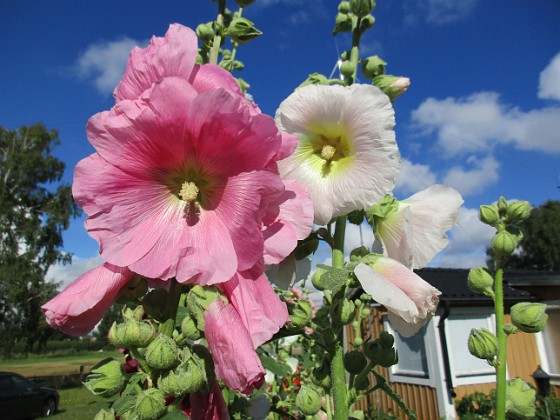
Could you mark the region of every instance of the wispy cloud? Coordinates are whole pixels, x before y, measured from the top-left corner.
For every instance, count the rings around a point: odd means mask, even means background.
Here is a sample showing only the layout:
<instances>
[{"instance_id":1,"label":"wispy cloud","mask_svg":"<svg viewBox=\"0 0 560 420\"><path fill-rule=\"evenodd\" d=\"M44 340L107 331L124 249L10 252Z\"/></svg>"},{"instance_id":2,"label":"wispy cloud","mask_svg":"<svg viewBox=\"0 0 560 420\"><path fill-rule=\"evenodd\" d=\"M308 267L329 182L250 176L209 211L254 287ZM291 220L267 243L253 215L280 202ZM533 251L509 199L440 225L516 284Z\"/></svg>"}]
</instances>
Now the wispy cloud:
<instances>
[{"instance_id":1,"label":"wispy cloud","mask_svg":"<svg viewBox=\"0 0 560 420\"><path fill-rule=\"evenodd\" d=\"M539 84L538 97L544 99L549 99L560 100L560 53L558 53L552 59L549 64L540 74Z\"/></svg>"},{"instance_id":2,"label":"wispy cloud","mask_svg":"<svg viewBox=\"0 0 560 420\"><path fill-rule=\"evenodd\" d=\"M104 263L104 260L99 255L89 258L82 258L74 256L72 260L72 264L66 265L58 264L50 267L46 275L46 280L53 282L61 282L61 285L58 290L61 290L84 273Z\"/></svg>"},{"instance_id":3,"label":"wispy cloud","mask_svg":"<svg viewBox=\"0 0 560 420\"><path fill-rule=\"evenodd\" d=\"M498 169L500 165L492 156L480 159L475 156L470 156L466 161L468 168L455 166L447 171L443 179L443 183L456 189L464 196L480 193L487 187L498 181L499 177Z\"/></svg>"},{"instance_id":4,"label":"wispy cloud","mask_svg":"<svg viewBox=\"0 0 560 420\"><path fill-rule=\"evenodd\" d=\"M402 159L402 166L396 180L395 191L397 194L410 195L420 191L436 183L437 181L437 175L431 170L430 165L416 164L406 159Z\"/></svg>"},{"instance_id":5,"label":"wispy cloud","mask_svg":"<svg viewBox=\"0 0 560 420\"><path fill-rule=\"evenodd\" d=\"M118 82L123 75L130 52L134 46L147 44L147 41L139 41L126 37L111 41L103 41L90 45L78 58L75 64L75 68L77 76L85 80L91 81L102 95L110 95Z\"/></svg>"}]
</instances>

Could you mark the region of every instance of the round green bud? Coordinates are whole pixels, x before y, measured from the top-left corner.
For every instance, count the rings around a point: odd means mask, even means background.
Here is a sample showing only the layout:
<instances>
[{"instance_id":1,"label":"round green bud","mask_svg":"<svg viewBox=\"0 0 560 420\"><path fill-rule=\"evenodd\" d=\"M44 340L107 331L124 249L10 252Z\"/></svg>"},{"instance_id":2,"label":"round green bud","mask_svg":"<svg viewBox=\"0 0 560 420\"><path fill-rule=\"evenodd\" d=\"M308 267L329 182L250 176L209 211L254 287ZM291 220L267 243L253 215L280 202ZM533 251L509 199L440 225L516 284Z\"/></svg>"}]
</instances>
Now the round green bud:
<instances>
[{"instance_id":1,"label":"round green bud","mask_svg":"<svg viewBox=\"0 0 560 420\"><path fill-rule=\"evenodd\" d=\"M410 85L410 79L406 77L383 74L374 78L372 83L383 91L390 98L391 102L395 101L397 97L404 93Z\"/></svg>"},{"instance_id":2,"label":"round green bud","mask_svg":"<svg viewBox=\"0 0 560 420\"><path fill-rule=\"evenodd\" d=\"M488 271L482 267L477 267L469 270L468 281L468 285L469 289L476 293L484 294L484 295L492 297L494 296L493 285L494 287L494 279Z\"/></svg>"},{"instance_id":3,"label":"round green bud","mask_svg":"<svg viewBox=\"0 0 560 420\"><path fill-rule=\"evenodd\" d=\"M331 379L330 372L331 374L330 360L328 356L324 356L322 361L321 366L314 369L311 377L312 382L316 385L328 390L330 389L332 384Z\"/></svg>"},{"instance_id":4,"label":"round green bud","mask_svg":"<svg viewBox=\"0 0 560 420\"><path fill-rule=\"evenodd\" d=\"M346 14L350 12L350 2L348 1L341 1L338 7L338 11L341 13Z\"/></svg>"},{"instance_id":5,"label":"round green bud","mask_svg":"<svg viewBox=\"0 0 560 420\"><path fill-rule=\"evenodd\" d=\"M213 22L203 24L199 24L196 29L196 34L199 39L204 43L207 44L211 44L215 36L215 32Z\"/></svg>"},{"instance_id":6,"label":"round green bud","mask_svg":"<svg viewBox=\"0 0 560 420\"><path fill-rule=\"evenodd\" d=\"M367 375L366 374L357 375L354 381L354 388L359 391L366 390L370 385L370 381Z\"/></svg>"},{"instance_id":7,"label":"round green bud","mask_svg":"<svg viewBox=\"0 0 560 420\"><path fill-rule=\"evenodd\" d=\"M360 22L360 30L363 31L364 31L373 27L375 22L375 17L370 14L363 17Z\"/></svg>"},{"instance_id":8,"label":"round green bud","mask_svg":"<svg viewBox=\"0 0 560 420\"><path fill-rule=\"evenodd\" d=\"M179 356L180 353L176 343L173 339L165 335L159 334L146 349L145 358L149 366L155 369L162 370L170 369L176 366L180 361Z\"/></svg>"},{"instance_id":9,"label":"round green bud","mask_svg":"<svg viewBox=\"0 0 560 420\"><path fill-rule=\"evenodd\" d=\"M296 406L301 412L303 414L307 416L312 416L316 414L321 408L322 398L320 392L315 388L308 385L302 385L296 397Z\"/></svg>"},{"instance_id":10,"label":"round green bud","mask_svg":"<svg viewBox=\"0 0 560 420\"><path fill-rule=\"evenodd\" d=\"M363 353L357 350L352 351L348 352L344 355L344 366L347 371L352 374L359 374L367 365L367 360Z\"/></svg>"},{"instance_id":11,"label":"round green bud","mask_svg":"<svg viewBox=\"0 0 560 420\"><path fill-rule=\"evenodd\" d=\"M116 420L115 413L112 409L104 410L106 409L102 409L95 415L94 420Z\"/></svg>"},{"instance_id":12,"label":"round green bud","mask_svg":"<svg viewBox=\"0 0 560 420\"><path fill-rule=\"evenodd\" d=\"M380 334L379 339L383 346L390 348L394 345L394 336L388 332L383 330Z\"/></svg>"},{"instance_id":13,"label":"round green bud","mask_svg":"<svg viewBox=\"0 0 560 420\"><path fill-rule=\"evenodd\" d=\"M482 205L479 209L479 219L484 223L491 226L497 226L500 220L500 217L498 207L494 205Z\"/></svg>"},{"instance_id":14,"label":"round green bud","mask_svg":"<svg viewBox=\"0 0 560 420\"><path fill-rule=\"evenodd\" d=\"M201 338L203 335L202 331L198 327L195 319L189 312L182 321L181 326L181 330L183 335L191 341L195 341Z\"/></svg>"},{"instance_id":15,"label":"round green bud","mask_svg":"<svg viewBox=\"0 0 560 420\"><path fill-rule=\"evenodd\" d=\"M523 332L534 333L542 331L545 326L548 316L546 313L546 305L541 303L520 302L512 306L510 312L512 323Z\"/></svg>"},{"instance_id":16,"label":"round green bud","mask_svg":"<svg viewBox=\"0 0 560 420\"><path fill-rule=\"evenodd\" d=\"M362 311L362 315L365 317L369 316L371 312L369 308L364 308Z\"/></svg>"},{"instance_id":17,"label":"round green bud","mask_svg":"<svg viewBox=\"0 0 560 420\"><path fill-rule=\"evenodd\" d=\"M331 309L331 315L336 322L341 325L345 325L349 324L354 320L355 316L356 308L354 302L348 299L344 298L338 301Z\"/></svg>"},{"instance_id":18,"label":"round green bud","mask_svg":"<svg viewBox=\"0 0 560 420\"><path fill-rule=\"evenodd\" d=\"M255 27L253 22L245 18L239 17L233 19L229 25L227 33L231 38L233 42L240 44L244 44L261 35L263 33Z\"/></svg>"},{"instance_id":19,"label":"round green bud","mask_svg":"<svg viewBox=\"0 0 560 420\"><path fill-rule=\"evenodd\" d=\"M333 30L333 35L336 35L338 33L350 32L352 29L352 17L349 15L345 13L338 13L335 18L335 26Z\"/></svg>"},{"instance_id":20,"label":"round green bud","mask_svg":"<svg viewBox=\"0 0 560 420\"><path fill-rule=\"evenodd\" d=\"M523 418L534 418L536 410L535 409L535 404L536 390L520 378L515 378L507 382L506 391L506 413Z\"/></svg>"},{"instance_id":21,"label":"round green bud","mask_svg":"<svg viewBox=\"0 0 560 420\"><path fill-rule=\"evenodd\" d=\"M314 273L311 280L313 285L317 290L321 291L325 290L325 286L321 283L321 278L325 272L325 270L318 268Z\"/></svg>"},{"instance_id":22,"label":"round green bud","mask_svg":"<svg viewBox=\"0 0 560 420\"><path fill-rule=\"evenodd\" d=\"M209 388L209 383L214 380L214 363L207 349L205 354L201 350L201 346L194 346L191 352L187 346L183 352L183 362L173 371L162 377L158 383L158 387L167 395L178 397L187 393L202 391L207 391Z\"/></svg>"},{"instance_id":23,"label":"round green bud","mask_svg":"<svg viewBox=\"0 0 560 420\"><path fill-rule=\"evenodd\" d=\"M89 389L93 394L105 398L109 398L117 394L122 390L126 383L126 379L124 367L121 363L111 358L106 358L95 365L88 373L83 376L82 381L85 387Z\"/></svg>"},{"instance_id":24,"label":"round green bud","mask_svg":"<svg viewBox=\"0 0 560 420\"><path fill-rule=\"evenodd\" d=\"M142 348L147 346L152 342L155 337L156 333L154 326L150 323L141 321L137 321L132 319L128 319L123 323L118 324L114 322L109 331L108 336L109 341L114 345L118 347L129 348Z\"/></svg>"},{"instance_id":25,"label":"round green bud","mask_svg":"<svg viewBox=\"0 0 560 420\"><path fill-rule=\"evenodd\" d=\"M354 74L355 68L354 64L350 61L346 60L341 64L340 69L341 74L346 78L352 78Z\"/></svg>"},{"instance_id":26,"label":"round green bud","mask_svg":"<svg viewBox=\"0 0 560 420\"><path fill-rule=\"evenodd\" d=\"M506 199L502 196L498 201L497 206L500 216L505 216L507 211L508 203Z\"/></svg>"},{"instance_id":27,"label":"round green bud","mask_svg":"<svg viewBox=\"0 0 560 420\"><path fill-rule=\"evenodd\" d=\"M495 335L486 329L472 329L468 341L468 348L470 353L477 358L493 362L498 352L498 343Z\"/></svg>"},{"instance_id":28,"label":"round green bud","mask_svg":"<svg viewBox=\"0 0 560 420\"><path fill-rule=\"evenodd\" d=\"M142 392L142 393L137 396L135 407L135 412L139 420L156 420L162 415L166 408L164 396L163 392L155 388L151 388Z\"/></svg>"},{"instance_id":29,"label":"round green bud","mask_svg":"<svg viewBox=\"0 0 560 420\"><path fill-rule=\"evenodd\" d=\"M299 87L303 87L310 84L317 84L324 85L328 84L328 79L323 75L316 72L314 73L309 75L307 79L302 83L301 83Z\"/></svg>"},{"instance_id":30,"label":"round green bud","mask_svg":"<svg viewBox=\"0 0 560 420\"><path fill-rule=\"evenodd\" d=\"M350 0L350 9L355 15L359 17L363 17L369 15L375 6L375 0Z\"/></svg>"},{"instance_id":31,"label":"round green bud","mask_svg":"<svg viewBox=\"0 0 560 420\"><path fill-rule=\"evenodd\" d=\"M312 307L311 303L307 300L298 300L293 304L289 304L288 309L291 321L285 326L289 329L296 330L301 329L308 325L312 318Z\"/></svg>"},{"instance_id":32,"label":"round green bud","mask_svg":"<svg viewBox=\"0 0 560 420\"><path fill-rule=\"evenodd\" d=\"M530 216L531 210L530 204L526 201L517 201L508 204L506 212L506 218L509 223L517 223L522 221L526 219Z\"/></svg>"},{"instance_id":33,"label":"round green bud","mask_svg":"<svg viewBox=\"0 0 560 420\"><path fill-rule=\"evenodd\" d=\"M370 80L377 76L385 73L385 66L388 64L378 56L376 54L375 56L371 56L362 61L362 72L365 77Z\"/></svg>"},{"instance_id":34,"label":"round green bud","mask_svg":"<svg viewBox=\"0 0 560 420\"><path fill-rule=\"evenodd\" d=\"M363 339L360 337L355 337L354 340L353 344L357 347L362 345L363 343Z\"/></svg>"},{"instance_id":35,"label":"round green bud","mask_svg":"<svg viewBox=\"0 0 560 420\"><path fill-rule=\"evenodd\" d=\"M383 367L390 367L398 362L398 356L395 348L384 346L379 339L372 342L367 343L364 347L364 353L375 365L379 365Z\"/></svg>"},{"instance_id":36,"label":"round green bud","mask_svg":"<svg viewBox=\"0 0 560 420\"><path fill-rule=\"evenodd\" d=\"M515 334L519 332L521 330L514 325L510 324L506 324L503 328L504 332L508 335Z\"/></svg>"},{"instance_id":37,"label":"round green bud","mask_svg":"<svg viewBox=\"0 0 560 420\"><path fill-rule=\"evenodd\" d=\"M350 260L353 261L358 261L363 257L369 254L369 251L367 247L363 246L351 250L350 255Z\"/></svg>"},{"instance_id":38,"label":"round green bud","mask_svg":"<svg viewBox=\"0 0 560 420\"><path fill-rule=\"evenodd\" d=\"M510 256L514 252L517 247L517 241L516 237L509 232L504 230L497 233L492 240L491 245L492 249L497 255L504 256Z\"/></svg>"}]
</instances>

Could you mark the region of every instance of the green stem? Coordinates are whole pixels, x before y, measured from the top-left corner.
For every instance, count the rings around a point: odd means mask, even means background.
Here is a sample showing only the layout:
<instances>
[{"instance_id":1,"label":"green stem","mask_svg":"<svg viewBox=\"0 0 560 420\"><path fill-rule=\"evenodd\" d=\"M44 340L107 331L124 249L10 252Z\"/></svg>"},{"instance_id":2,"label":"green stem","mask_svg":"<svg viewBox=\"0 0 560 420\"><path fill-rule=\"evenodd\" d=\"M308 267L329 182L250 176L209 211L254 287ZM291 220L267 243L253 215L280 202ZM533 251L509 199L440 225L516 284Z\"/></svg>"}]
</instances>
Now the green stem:
<instances>
[{"instance_id":1,"label":"green stem","mask_svg":"<svg viewBox=\"0 0 560 420\"><path fill-rule=\"evenodd\" d=\"M353 19L352 38L352 46L350 52L350 61L354 66L354 71L350 85L356 81L358 68L359 54L359 46L361 34L359 27L360 25L361 18Z\"/></svg>"},{"instance_id":2,"label":"green stem","mask_svg":"<svg viewBox=\"0 0 560 420\"><path fill-rule=\"evenodd\" d=\"M495 276L494 291L495 295L494 300L494 304L496 319L496 334L498 342L498 352L496 366L497 385L496 386L496 420L505 420L506 394L506 374L507 370L506 359L506 347L507 335L504 329L504 314L503 291L503 270L500 260L497 264L498 267Z\"/></svg>"},{"instance_id":3,"label":"green stem","mask_svg":"<svg viewBox=\"0 0 560 420\"><path fill-rule=\"evenodd\" d=\"M154 380L151 369L148 365L144 358L140 353L137 348L133 347L129 349L130 353L131 356L136 360L137 360L139 365L143 372L150 376L151 379Z\"/></svg>"},{"instance_id":4,"label":"green stem","mask_svg":"<svg viewBox=\"0 0 560 420\"><path fill-rule=\"evenodd\" d=\"M332 261L333 267L338 268L343 268L344 264L344 245L346 222L346 216L343 216L336 219L335 231L334 238L334 245L332 251Z\"/></svg>"},{"instance_id":5,"label":"green stem","mask_svg":"<svg viewBox=\"0 0 560 420\"><path fill-rule=\"evenodd\" d=\"M221 32L223 27L224 21L224 17L226 6L226 0L218 0L218 14L216 19L217 25L217 32L214 37L211 50L210 49L209 64L218 64L218 59L222 38Z\"/></svg>"},{"instance_id":6,"label":"green stem","mask_svg":"<svg viewBox=\"0 0 560 420\"><path fill-rule=\"evenodd\" d=\"M327 418L328 420L332 420L332 400L330 392L329 394L327 394L325 399L326 409Z\"/></svg>"}]
</instances>

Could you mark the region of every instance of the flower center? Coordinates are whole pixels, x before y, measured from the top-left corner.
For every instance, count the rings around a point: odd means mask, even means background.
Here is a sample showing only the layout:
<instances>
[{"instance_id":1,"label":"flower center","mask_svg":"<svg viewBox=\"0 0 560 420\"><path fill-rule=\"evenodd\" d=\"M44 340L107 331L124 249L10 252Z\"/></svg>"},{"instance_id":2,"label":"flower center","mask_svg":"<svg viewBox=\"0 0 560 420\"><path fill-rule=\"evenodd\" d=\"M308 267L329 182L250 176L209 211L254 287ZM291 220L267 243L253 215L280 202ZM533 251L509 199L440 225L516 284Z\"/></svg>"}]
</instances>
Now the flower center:
<instances>
[{"instance_id":1,"label":"flower center","mask_svg":"<svg viewBox=\"0 0 560 420\"><path fill-rule=\"evenodd\" d=\"M322 148L321 153L321 157L327 161L331 161L335 155L336 153L336 148L329 144L325 144Z\"/></svg>"},{"instance_id":2,"label":"flower center","mask_svg":"<svg viewBox=\"0 0 560 420\"><path fill-rule=\"evenodd\" d=\"M182 199L188 203L192 203L193 202L198 198L199 190L199 189L195 183L190 181L185 181L182 185L179 194L178 194Z\"/></svg>"}]
</instances>

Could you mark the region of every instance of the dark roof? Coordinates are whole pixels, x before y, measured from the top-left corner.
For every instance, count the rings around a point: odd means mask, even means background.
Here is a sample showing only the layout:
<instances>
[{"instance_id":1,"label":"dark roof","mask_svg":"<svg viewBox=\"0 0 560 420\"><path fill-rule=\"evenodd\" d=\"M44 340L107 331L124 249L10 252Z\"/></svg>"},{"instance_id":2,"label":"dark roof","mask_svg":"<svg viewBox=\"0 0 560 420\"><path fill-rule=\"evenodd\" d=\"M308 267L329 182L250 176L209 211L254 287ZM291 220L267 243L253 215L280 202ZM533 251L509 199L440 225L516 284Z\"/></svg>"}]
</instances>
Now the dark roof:
<instances>
[{"instance_id":1,"label":"dark roof","mask_svg":"<svg viewBox=\"0 0 560 420\"><path fill-rule=\"evenodd\" d=\"M441 302L460 303L472 303L476 305L487 304L491 305L493 301L489 297L473 292L468 288L467 281L469 269L431 268L423 268L414 272L443 293L439 297ZM506 281L504 285L504 301L512 304L519 301L535 300L535 297L528 292L514 289L508 286ZM505 278L507 282L507 279L512 273L506 273Z\"/></svg>"}]
</instances>

